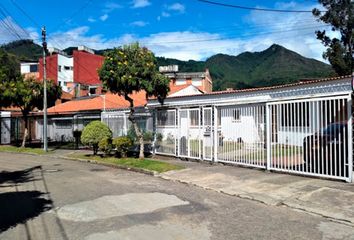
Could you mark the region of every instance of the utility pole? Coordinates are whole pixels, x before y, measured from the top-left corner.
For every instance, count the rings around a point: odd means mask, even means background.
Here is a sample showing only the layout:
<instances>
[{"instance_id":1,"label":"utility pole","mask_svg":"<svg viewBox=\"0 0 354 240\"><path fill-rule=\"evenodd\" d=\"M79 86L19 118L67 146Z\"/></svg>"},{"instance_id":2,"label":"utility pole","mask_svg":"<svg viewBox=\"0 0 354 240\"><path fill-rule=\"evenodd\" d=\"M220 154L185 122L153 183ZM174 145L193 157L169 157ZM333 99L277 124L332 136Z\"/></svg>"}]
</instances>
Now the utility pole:
<instances>
[{"instance_id":1,"label":"utility pole","mask_svg":"<svg viewBox=\"0 0 354 240\"><path fill-rule=\"evenodd\" d=\"M44 151L46 152L48 151L48 147L47 128L47 89L46 70L46 52L47 48L46 37L46 31L45 27L46 26L42 27L42 36L43 56L43 82L44 86L43 99L43 137Z\"/></svg>"}]
</instances>

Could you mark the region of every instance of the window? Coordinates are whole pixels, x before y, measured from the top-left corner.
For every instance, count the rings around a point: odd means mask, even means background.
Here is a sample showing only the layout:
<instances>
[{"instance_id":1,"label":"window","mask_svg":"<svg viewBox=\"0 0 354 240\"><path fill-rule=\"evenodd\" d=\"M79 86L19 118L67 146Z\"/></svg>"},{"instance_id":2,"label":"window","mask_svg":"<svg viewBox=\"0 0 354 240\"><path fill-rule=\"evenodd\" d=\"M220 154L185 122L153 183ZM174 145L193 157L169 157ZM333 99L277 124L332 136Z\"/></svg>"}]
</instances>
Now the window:
<instances>
[{"instance_id":1,"label":"window","mask_svg":"<svg viewBox=\"0 0 354 240\"><path fill-rule=\"evenodd\" d=\"M32 65L30 65L30 70L31 74L33 72L38 72L38 65L36 64Z\"/></svg>"},{"instance_id":2,"label":"window","mask_svg":"<svg viewBox=\"0 0 354 240\"><path fill-rule=\"evenodd\" d=\"M72 120L58 120L56 121L55 122L56 128L59 129L71 129L72 127Z\"/></svg>"},{"instance_id":3,"label":"window","mask_svg":"<svg viewBox=\"0 0 354 240\"><path fill-rule=\"evenodd\" d=\"M68 66L64 66L64 70L72 70L72 67Z\"/></svg>"},{"instance_id":4,"label":"window","mask_svg":"<svg viewBox=\"0 0 354 240\"><path fill-rule=\"evenodd\" d=\"M190 126L199 126L199 111L195 110L191 110L190 113Z\"/></svg>"},{"instance_id":5,"label":"window","mask_svg":"<svg viewBox=\"0 0 354 240\"><path fill-rule=\"evenodd\" d=\"M174 126L175 124L175 111L159 110L157 113L157 125L160 126Z\"/></svg>"},{"instance_id":6,"label":"window","mask_svg":"<svg viewBox=\"0 0 354 240\"><path fill-rule=\"evenodd\" d=\"M202 86L202 79L200 78L192 78L192 85L197 86Z\"/></svg>"},{"instance_id":7,"label":"window","mask_svg":"<svg viewBox=\"0 0 354 240\"><path fill-rule=\"evenodd\" d=\"M58 66L58 71L61 72L61 67L63 66L59 65Z\"/></svg>"},{"instance_id":8,"label":"window","mask_svg":"<svg viewBox=\"0 0 354 240\"><path fill-rule=\"evenodd\" d=\"M180 78L181 79L176 79L176 85L182 85L186 84L186 79Z\"/></svg>"},{"instance_id":9,"label":"window","mask_svg":"<svg viewBox=\"0 0 354 240\"><path fill-rule=\"evenodd\" d=\"M96 88L90 88L89 90L91 95L97 94L96 93Z\"/></svg>"},{"instance_id":10,"label":"window","mask_svg":"<svg viewBox=\"0 0 354 240\"><path fill-rule=\"evenodd\" d=\"M232 114L232 118L233 122L241 122L241 116L240 109L233 109Z\"/></svg>"}]
</instances>

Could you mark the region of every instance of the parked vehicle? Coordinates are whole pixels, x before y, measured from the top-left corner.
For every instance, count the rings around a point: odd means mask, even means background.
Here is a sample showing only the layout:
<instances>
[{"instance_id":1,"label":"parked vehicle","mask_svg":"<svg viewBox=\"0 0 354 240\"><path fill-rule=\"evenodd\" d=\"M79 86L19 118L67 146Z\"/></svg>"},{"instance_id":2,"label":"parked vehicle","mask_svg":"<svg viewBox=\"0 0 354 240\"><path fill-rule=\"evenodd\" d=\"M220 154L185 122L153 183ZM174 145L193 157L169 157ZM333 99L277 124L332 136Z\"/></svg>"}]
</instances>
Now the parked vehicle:
<instances>
[{"instance_id":1,"label":"parked vehicle","mask_svg":"<svg viewBox=\"0 0 354 240\"><path fill-rule=\"evenodd\" d=\"M346 122L336 122L328 125L324 128L317 132L312 135L305 137L303 141L303 150L305 166L305 171L313 173L322 174L346 177L348 176L348 146L347 142L348 130Z\"/></svg>"}]
</instances>

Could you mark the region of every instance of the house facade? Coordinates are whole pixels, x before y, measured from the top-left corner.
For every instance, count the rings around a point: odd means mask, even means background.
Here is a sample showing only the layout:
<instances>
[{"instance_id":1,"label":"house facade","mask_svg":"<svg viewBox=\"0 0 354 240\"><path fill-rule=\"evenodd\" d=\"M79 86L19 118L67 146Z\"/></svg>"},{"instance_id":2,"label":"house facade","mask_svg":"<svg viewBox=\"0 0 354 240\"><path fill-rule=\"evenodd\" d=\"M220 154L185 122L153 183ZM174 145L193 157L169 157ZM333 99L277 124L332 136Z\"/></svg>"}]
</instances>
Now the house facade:
<instances>
[{"instance_id":1,"label":"house facade","mask_svg":"<svg viewBox=\"0 0 354 240\"><path fill-rule=\"evenodd\" d=\"M278 171L340 179L348 181L352 180L352 124L351 75L333 78L323 79L271 87L252 89L223 91L185 96L171 96L165 99L163 107L155 100L149 100L147 107L155 110L156 153L184 158L189 158L255 167Z\"/></svg>"}]
</instances>

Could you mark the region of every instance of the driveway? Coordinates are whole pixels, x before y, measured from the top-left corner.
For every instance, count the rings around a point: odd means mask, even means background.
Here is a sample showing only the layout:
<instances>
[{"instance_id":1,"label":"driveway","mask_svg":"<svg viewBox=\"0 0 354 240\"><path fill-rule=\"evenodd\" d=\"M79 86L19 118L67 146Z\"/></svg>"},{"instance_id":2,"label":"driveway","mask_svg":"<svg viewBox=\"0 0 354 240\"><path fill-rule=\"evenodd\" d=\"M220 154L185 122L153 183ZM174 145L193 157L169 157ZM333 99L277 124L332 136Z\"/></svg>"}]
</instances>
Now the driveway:
<instances>
[{"instance_id":1,"label":"driveway","mask_svg":"<svg viewBox=\"0 0 354 240\"><path fill-rule=\"evenodd\" d=\"M285 207L270 206L257 202L207 190L201 188L138 173L52 157L9 153L0 153L0 239L83 239L87 240L106 239L223 239L354 239L354 231L352 227L339 223L330 221L326 218L292 210Z\"/></svg>"}]
</instances>

